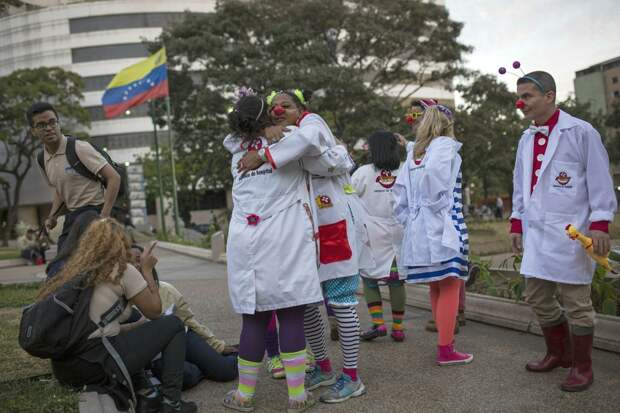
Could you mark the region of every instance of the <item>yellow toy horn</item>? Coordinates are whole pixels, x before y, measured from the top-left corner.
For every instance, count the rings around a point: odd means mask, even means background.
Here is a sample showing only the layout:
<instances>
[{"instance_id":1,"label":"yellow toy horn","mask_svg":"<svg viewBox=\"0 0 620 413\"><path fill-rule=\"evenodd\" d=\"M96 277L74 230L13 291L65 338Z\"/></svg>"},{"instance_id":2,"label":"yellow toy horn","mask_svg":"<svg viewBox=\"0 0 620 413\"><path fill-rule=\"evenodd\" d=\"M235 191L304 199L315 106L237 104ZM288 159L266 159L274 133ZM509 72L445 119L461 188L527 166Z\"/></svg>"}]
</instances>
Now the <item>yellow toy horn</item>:
<instances>
[{"instance_id":1,"label":"yellow toy horn","mask_svg":"<svg viewBox=\"0 0 620 413\"><path fill-rule=\"evenodd\" d=\"M608 259L608 255L603 257L594 253L593 247L593 243L592 238L588 237L582 233L577 230L571 223L565 227L566 232L570 239L574 240L578 240L582 245L587 255L604 268L613 273L616 274L616 272L611 266Z\"/></svg>"}]
</instances>

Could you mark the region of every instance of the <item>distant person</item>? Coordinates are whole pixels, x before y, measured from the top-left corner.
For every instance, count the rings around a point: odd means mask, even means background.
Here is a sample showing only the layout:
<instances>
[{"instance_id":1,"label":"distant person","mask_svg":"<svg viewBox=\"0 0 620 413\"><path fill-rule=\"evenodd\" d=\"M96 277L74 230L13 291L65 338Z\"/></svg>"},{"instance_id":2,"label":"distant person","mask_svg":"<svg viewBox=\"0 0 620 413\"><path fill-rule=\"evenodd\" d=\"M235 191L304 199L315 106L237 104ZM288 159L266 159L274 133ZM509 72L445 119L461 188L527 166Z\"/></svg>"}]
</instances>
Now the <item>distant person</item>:
<instances>
[{"instance_id":1,"label":"distant person","mask_svg":"<svg viewBox=\"0 0 620 413\"><path fill-rule=\"evenodd\" d=\"M31 265L42 265L45 261L45 248L37 238L36 231L29 227L24 234L17 239L17 243L21 257L25 259Z\"/></svg>"},{"instance_id":2,"label":"distant person","mask_svg":"<svg viewBox=\"0 0 620 413\"><path fill-rule=\"evenodd\" d=\"M93 174L102 178L106 183L105 189L101 182L86 177L77 172L67 159L68 138L61 131L61 123L56 110L51 104L44 102L36 102L29 108L26 115L30 126L30 131L32 135L40 140L43 145L43 168L42 173L48 184L54 188L54 192L50 216L44 221L48 231L56 227L56 220L64 205L66 213L62 232L58 240L58 248L61 249L71 227L79 215L88 210L94 210L102 217L109 217L116 200L121 183L121 178L115 170L97 150L87 142L75 139L75 153L82 164Z\"/></svg>"},{"instance_id":3,"label":"distant person","mask_svg":"<svg viewBox=\"0 0 620 413\"><path fill-rule=\"evenodd\" d=\"M497 194L496 201L496 218L501 220L502 218L503 220L503 212L504 204L502 198L498 195Z\"/></svg>"}]
</instances>

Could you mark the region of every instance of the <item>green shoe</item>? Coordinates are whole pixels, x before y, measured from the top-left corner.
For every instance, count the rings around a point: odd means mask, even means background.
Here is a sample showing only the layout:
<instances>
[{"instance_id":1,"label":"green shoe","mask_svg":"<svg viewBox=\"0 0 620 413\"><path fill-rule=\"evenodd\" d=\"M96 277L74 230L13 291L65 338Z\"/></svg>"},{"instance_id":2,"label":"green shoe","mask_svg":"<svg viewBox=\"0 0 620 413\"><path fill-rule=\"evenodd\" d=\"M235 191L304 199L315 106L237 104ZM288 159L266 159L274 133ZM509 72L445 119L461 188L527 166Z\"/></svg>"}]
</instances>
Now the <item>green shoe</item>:
<instances>
[{"instance_id":1,"label":"green shoe","mask_svg":"<svg viewBox=\"0 0 620 413\"><path fill-rule=\"evenodd\" d=\"M328 373L324 373L321 369L317 367L310 373L306 374L305 379L305 388L307 391L311 391L319 387L332 385L336 381L336 377L332 372Z\"/></svg>"},{"instance_id":2,"label":"green shoe","mask_svg":"<svg viewBox=\"0 0 620 413\"><path fill-rule=\"evenodd\" d=\"M285 370L281 360L280 356L275 356L271 358L268 358L267 363L267 370L271 376L275 379L281 379L285 378Z\"/></svg>"},{"instance_id":3,"label":"green shoe","mask_svg":"<svg viewBox=\"0 0 620 413\"><path fill-rule=\"evenodd\" d=\"M333 385L324 393L320 397L320 401L326 403L339 403L354 397L358 397L366 393L366 389L359 377L356 381L352 381L351 377L343 373Z\"/></svg>"},{"instance_id":4,"label":"green shoe","mask_svg":"<svg viewBox=\"0 0 620 413\"><path fill-rule=\"evenodd\" d=\"M243 398L237 395L237 390L232 390L227 393L222 402L225 407L234 410L242 412L251 412L255 410L254 403L254 398Z\"/></svg>"},{"instance_id":5,"label":"green shoe","mask_svg":"<svg viewBox=\"0 0 620 413\"><path fill-rule=\"evenodd\" d=\"M310 392L306 392L306 400L302 401L289 400L287 409L287 413L300 413L305 411L309 409L315 405L316 401L314 397Z\"/></svg>"}]
</instances>

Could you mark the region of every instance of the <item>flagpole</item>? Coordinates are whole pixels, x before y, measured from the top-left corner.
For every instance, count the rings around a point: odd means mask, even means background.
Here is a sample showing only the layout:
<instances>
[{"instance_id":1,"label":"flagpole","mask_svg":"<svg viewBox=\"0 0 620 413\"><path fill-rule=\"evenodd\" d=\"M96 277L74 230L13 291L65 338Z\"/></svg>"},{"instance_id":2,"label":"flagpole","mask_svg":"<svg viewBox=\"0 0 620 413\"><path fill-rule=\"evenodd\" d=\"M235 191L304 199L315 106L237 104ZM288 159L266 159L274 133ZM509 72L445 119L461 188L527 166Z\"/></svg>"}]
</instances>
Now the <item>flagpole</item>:
<instances>
[{"instance_id":1,"label":"flagpole","mask_svg":"<svg viewBox=\"0 0 620 413\"><path fill-rule=\"evenodd\" d=\"M168 95L165 99L166 105L167 118L168 126L168 138L170 150L170 156L172 173L173 197L174 218L175 230L177 236L180 237L181 236L178 219L179 219L178 203L177 194L177 188L175 166L175 154L173 142L172 129L171 118L170 99Z\"/></svg>"},{"instance_id":2,"label":"flagpole","mask_svg":"<svg viewBox=\"0 0 620 413\"><path fill-rule=\"evenodd\" d=\"M163 202L163 188L160 161L158 138L157 127L155 117L156 116L154 102L151 100L149 104L151 112L151 118L153 125L154 141L156 161L156 168L158 180L159 200L159 204L161 225L161 229L165 240L167 237L167 231L165 221L165 212Z\"/></svg>"}]
</instances>

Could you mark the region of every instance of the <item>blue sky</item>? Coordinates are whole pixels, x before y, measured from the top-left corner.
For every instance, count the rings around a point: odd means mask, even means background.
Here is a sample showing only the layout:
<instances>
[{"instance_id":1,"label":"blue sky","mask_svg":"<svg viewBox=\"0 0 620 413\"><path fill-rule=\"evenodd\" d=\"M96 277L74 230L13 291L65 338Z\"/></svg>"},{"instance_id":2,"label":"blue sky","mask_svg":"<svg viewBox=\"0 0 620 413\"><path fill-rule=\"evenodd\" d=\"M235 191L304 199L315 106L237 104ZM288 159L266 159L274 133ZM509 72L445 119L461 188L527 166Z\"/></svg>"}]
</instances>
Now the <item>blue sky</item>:
<instances>
[{"instance_id":1,"label":"blue sky","mask_svg":"<svg viewBox=\"0 0 620 413\"><path fill-rule=\"evenodd\" d=\"M558 89L558 98L563 99L574 92L573 80L577 71L591 65L620 55L620 0L444 0L452 19L466 23L459 40L474 47L474 51L466 57L466 67L488 73L496 73L499 66L510 67L513 60L520 60L525 71L546 70L555 77ZM511 90L515 90L516 77L504 74L503 79L508 83Z\"/></svg>"}]
</instances>

